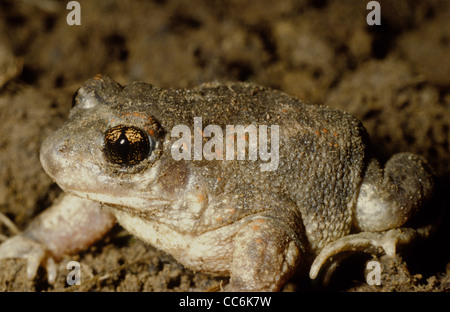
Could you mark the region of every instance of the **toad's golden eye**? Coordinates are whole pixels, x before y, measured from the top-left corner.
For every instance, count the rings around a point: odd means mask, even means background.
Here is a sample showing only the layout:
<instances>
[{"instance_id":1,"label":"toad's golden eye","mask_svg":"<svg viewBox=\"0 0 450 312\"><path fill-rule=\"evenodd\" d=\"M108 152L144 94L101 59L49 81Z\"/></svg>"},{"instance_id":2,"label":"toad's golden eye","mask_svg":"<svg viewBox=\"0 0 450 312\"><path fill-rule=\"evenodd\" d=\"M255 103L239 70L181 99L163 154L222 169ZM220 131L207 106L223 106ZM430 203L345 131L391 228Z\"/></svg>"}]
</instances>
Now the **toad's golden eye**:
<instances>
[{"instance_id":1,"label":"toad's golden eye","mask_svg":"<svg viewBox=\"0 0 450 312\"><path fill-rule=\"evenodd\" d=\"M144 131L135 127L122 125L118 125L108 130L105 134L104 143L105 141L105 153L107 157L112 163L124 166L132 166L139 163L150 155L153 150L154 146L153 142Z\"/></svg>"}]
</instances>

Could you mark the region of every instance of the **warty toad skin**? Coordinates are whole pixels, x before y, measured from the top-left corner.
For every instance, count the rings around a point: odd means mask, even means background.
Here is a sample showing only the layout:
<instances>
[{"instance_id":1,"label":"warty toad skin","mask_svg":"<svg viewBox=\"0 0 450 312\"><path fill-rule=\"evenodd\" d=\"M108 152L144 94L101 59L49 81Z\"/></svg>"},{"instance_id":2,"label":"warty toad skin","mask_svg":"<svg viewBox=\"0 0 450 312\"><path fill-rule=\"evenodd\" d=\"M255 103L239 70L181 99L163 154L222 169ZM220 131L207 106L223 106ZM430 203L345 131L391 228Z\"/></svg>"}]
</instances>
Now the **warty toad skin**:
<instances>
[{"instance_id":1,"label":"warty toad skin","mask_svg":"<svg viewBox=\"0 0 450 312\"><path fill-rule=\"evenodd\" d=\"M83 249L103 236L117 220L128 231L144 241L172 255L181 263L194 271L231 276L225 290L278 291L299 267L311 267L310 276L314 279L326 259L344 250L363 250L371 252L381 246L387 254L394 255L397 242L404 242L421 233L415 230L400 227L418 210L433 192L433 176L427 163L422 157L408 153L396 154L381 168L378 162L367 154L367 135L361 123L348 113L321 106L310 105L278 91L248 83L206 84L190 90L160 89L140 81L122 86L105 76L97 76L84 83L77 92L68 121L42 144L40 156L43 168L67 194L33 221L22 234L9 239L0 246L0 258L21 257L28 259L28 274L32 279L39 265L47 266L50 282L55 278L54 259ZM202 117L202 126L215 125L225 130L230 125L278 126L279 133L268 131L267 136L278 134L278 152L275 170L261 170L261 166L268 163L259 157L254 160L174 159L171 147L180 139L180 135L173 135L172 129L180 124L193 128L194 118ZM210 140L202 132L202 147ZM216 145L214 152L220 152L225 147Z\"/></svg>"}]
</instances>

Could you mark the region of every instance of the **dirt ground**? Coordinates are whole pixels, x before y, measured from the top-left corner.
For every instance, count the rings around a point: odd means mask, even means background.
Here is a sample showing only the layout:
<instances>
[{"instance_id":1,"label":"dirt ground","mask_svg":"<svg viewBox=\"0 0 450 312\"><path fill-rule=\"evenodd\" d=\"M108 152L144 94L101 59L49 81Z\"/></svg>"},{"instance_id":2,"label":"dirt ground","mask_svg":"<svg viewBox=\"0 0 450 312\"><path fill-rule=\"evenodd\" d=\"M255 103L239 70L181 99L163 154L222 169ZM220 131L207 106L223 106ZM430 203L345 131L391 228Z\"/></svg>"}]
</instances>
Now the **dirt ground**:
<instances>
[{"instance_id":1,"label":"dirt ground","mask_svg":"<svg viewBox=\"0 0 450 312\"><path fill-rule=\"evenodd\" d=\"M71 96L85 80L99 73L106 74L124 84L140 79L161 87L191 87L207 81L250 81L282 90L311 103L328 105L348 111L362 120L371 137L375 153L383 162L396 152L409 151L422 155L430 161L437 174L437 192L420 221L429 220L439 226L431 238L404 248L396 258L378 257L382 271L381 286L369 286L364 279L365 263L373 256L360 254L350 255L335 272L327 286L300 275L286 285L284 291L450 291L450 220L448 212L450 185L450 6L447 0L381 1L381 25L369 26L366 21L368 1L257 0L253 1L227 0L81 1L81 26L69 26L66 21L68 1L32 0L1 0L0 9L0 211L5 214L21 229L37 214L51 204L61 191L43 171L38 158L40 142L64 122L71 106ZM42 269L34 281L25 279L25 261L13 259L0 261L0 291L172 291L209 290L227 282L226 278L214 278L185 269L170 256L142 243L117 226L106 238L85 252L65 258L59 265L57 282L50 286ZM67 264L71 259L81 262L83 284L75 288L66 285ZM7 226L0 224L0 238L14 235Z\"/></svg>"}]
</instances>

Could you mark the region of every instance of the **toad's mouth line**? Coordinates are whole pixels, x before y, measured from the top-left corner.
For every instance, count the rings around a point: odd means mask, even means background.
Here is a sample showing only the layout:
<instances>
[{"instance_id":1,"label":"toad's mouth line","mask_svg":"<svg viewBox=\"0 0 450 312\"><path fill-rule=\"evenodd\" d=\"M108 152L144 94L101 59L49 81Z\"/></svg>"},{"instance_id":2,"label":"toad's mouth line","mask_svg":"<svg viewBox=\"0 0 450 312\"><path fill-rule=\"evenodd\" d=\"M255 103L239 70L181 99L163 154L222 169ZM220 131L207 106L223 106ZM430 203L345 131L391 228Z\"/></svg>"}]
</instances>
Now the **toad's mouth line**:
<instances>
[{"instance_id":1,"label":"toad's mouth line","mask_svg":"<svg viewBox=\"0 0 450 312\"><path fill-rule=\"evenodd\" d=\"M82 192L71 190L66 192L75 196L86 199L96 201L102 203L132 208L150 210L169 205L171 201L158 198L148 197L138 197L106 194L86 192Z\"/></svg>"}]
</instances>

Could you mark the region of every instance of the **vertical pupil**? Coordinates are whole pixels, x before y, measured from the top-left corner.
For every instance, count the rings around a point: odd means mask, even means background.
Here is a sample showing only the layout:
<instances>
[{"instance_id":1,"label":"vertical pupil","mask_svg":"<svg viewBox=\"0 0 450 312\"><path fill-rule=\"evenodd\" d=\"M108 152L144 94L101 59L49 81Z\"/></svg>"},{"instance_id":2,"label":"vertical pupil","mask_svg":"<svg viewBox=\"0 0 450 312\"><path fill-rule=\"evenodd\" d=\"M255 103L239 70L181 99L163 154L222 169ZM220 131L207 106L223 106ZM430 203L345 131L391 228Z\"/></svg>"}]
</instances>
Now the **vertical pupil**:
<instances>
[{"instance_id":1,"label":"vertical pupil","mask_svg":"<svg viewBox=\"0 0 450 312\"><path fill-rule=\"evenodd\" d=\"M119 138L114 145L116 152L117 153L123 157L121 158L127 158L127 154L129 153L130 147L130 143L124 132L122 132Z\"/></svg>"}]
</instances>

